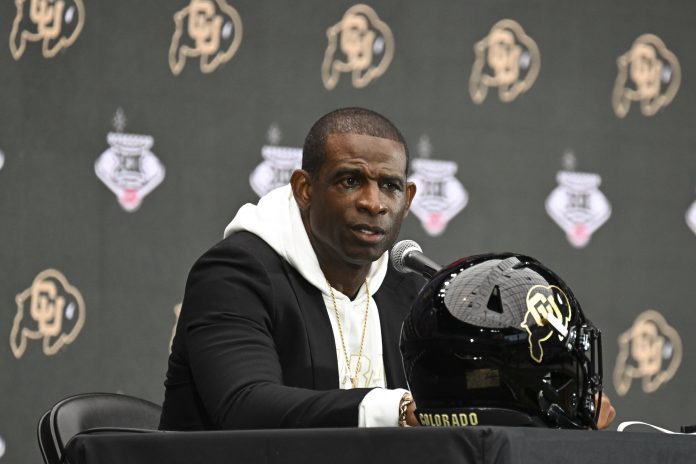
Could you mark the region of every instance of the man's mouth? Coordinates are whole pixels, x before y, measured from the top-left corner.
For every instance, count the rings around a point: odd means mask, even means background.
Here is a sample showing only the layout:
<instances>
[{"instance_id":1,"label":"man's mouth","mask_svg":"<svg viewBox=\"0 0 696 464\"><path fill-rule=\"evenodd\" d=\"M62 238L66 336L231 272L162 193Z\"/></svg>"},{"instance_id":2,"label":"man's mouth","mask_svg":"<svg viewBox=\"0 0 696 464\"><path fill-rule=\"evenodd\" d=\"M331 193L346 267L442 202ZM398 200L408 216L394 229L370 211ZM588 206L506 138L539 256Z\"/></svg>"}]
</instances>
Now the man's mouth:
<instances>
[{"instance_id":1,"label":"man's mouth","mask_svg":"<svg viewBox=\"0 0 696 464\"><path fill-rule=\"evenodd\" d=\"M374 243L379 241L385 236L385 232L383 228L362 224L351 226L351 230L355 233L359 240L370 243Z\"/></svg>"}]
</instances>

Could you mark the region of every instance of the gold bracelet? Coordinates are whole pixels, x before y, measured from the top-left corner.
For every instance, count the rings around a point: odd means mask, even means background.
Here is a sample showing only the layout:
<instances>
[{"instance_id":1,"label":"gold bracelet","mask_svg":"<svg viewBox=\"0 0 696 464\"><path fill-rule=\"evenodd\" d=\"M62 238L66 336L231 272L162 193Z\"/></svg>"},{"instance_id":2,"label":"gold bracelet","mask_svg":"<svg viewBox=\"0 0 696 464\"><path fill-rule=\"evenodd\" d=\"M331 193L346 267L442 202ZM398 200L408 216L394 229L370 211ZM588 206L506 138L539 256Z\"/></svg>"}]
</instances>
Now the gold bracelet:
<instances>
[{"instance_id":1,"label":"gold bracelet","mask_svg":"<svg viewBox=\"0 0 696 464\"><path fill-rule=\"evenodd\" d=\"M398 424L401 428L407 426L407 413L409 405L413 403L413 398L409 393L405 393L402 397L400 401L399 408L399 415Z\"/></svg>"}]
</instances>

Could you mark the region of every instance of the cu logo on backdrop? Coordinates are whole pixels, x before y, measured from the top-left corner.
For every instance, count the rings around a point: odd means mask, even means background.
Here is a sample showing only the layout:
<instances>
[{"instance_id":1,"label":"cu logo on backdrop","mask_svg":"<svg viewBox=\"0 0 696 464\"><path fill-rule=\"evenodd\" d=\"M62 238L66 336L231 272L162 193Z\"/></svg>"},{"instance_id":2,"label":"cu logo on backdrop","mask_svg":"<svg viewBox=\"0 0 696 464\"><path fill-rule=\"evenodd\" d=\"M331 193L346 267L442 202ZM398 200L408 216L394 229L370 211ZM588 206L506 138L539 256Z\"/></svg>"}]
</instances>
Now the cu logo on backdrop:
<instances>
[{"instance_id":1,"label":"cu logo on backdrop","mask_svg":"<svg viewBox=\"0 0 696 464\"><path fill-rule=\"evenodd\" d=\"M79 290L70 284L62 273L54 269L46 269L38 274L30 287L16 296L17 311L14 320L10 338L10 343L13 354L17 359L21 358L25 351L29 340L42 340L42 348L45 355L54 355L65 345L72 343L81 331L85 321L85 306L83 298Z\"/></svg>"},{"instance_id":2,"label":"cu logo on backdrop","mask_svg":"<svg viewBox=\"0 0 696 464\"><path fill-rule=\"evenodd\" d=\"M362 88L385 73L392 60L394 52L394 40L391 30L387 24L382 21L371 7L363 4L357 4L347 10L341 21L327 29L328 44L322 65L322 78L324 86L328 90L335 88L342 73L350 73L352 85L356 88Z\"/></svg>"},{"instance_id":3,"label":"cu logo on backdrop","mask_svg":"<svg viewBox=\"0 0 696 464\"><path fill-rule=\"evenodd\" d=\"M629 329L619 336L619 350L613 376L615 389L620 396L627 395L633 381L640 379L643 393L653 393L669 380L674 377L681 362L683 354L681 338L676 330L668 324L664 317L658 311L649 310L640 314Z\"/></svg>"},{"instance_id":4,"label":"cu logo on backdrop","mask_svg":"<svg viewBox=\"0 0 696 464\"><path fill-rule=\"evenodd\" d=\"M230 60L239 48L242 38L242 22L239 13L223 0L191 0L190 4L174 14L175 29L169 51L169 61L171 72L175 75L181 74L188 58L199 58L199 64L201 72L210 73L214 71L222 64Z\"/></svg>"},{"instance_id":5,"label":"cu logo on backdrop","mask_svg":"<svg viewBox=\"0 0 696 464\"><path fill-rule=\"evenodd\" d=\"M681 78L681 71L678 59L665 45L661 39L651 34L643 34L635 40L630 50L617 59L618 72L613 93L612 103L615 114L620 118L626 117L632 102L639 102L641 113L645 116L653 116L662 108L670 104L679 89Z\"/></svg>"},{"instance_id":6,"label":"cu logo on backdrop","mask_svg":"<svg viewBox=\"0 0 696 464\"><path fill-rule=\"evenodd\" d=\"M539 73L541 60L539 50L534 40L526 34L522 27L515 21L508 19L503 19L495 24L487 36L475 44L474 48L476 56L469 82L469 92L474 103L480 104L486 99L489 88L497 88L499 99L507 104L532 87Z\"/></svg>"},{"instance_id":7,"label":"cu logo on backdrop","mask_svg":"<svg viewBox=\"0 0 696 464\"><path fill-rule=\"evenodd\" d=\"M84 5L82 0L15 0L17 11L13 24L9 43L11 54L15 60L19 60L26 48L28 42L42 42L42 53L45 58L52 58L59 52L73 44L82 30L85 19Z\"/></svg>"}]
</instances>

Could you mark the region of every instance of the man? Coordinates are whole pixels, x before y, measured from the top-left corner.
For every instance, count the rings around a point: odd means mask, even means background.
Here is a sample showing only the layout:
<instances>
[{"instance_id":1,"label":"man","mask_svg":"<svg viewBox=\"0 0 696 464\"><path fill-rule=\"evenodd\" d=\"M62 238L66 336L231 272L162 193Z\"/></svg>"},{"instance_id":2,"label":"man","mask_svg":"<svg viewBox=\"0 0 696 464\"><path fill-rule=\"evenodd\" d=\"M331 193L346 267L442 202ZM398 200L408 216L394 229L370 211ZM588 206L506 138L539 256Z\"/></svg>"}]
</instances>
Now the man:
<instances>
[{"instance_id":1,"label":"man","mask_svg":"<svg viewBox=\"0 0 696 464\"><path fill-rule=\"evenodd\" d=\"M421 285L418 277L396 273L389 265L387 252L397 237L417 188L407 181L408 153L403 137L392 123L375 112L358 108L344 108L325 115L311 129L304 143L302 169L294 172L289 186L277 189L262 198L257 205L244 205L224 233L226 238L203 255L191 269L170 358L160 429L191 430L242 428L415 425L414 406L407 392L398 345L400 325Z\"/></svg>"},{"instance_id":2,"label":"man","mask_svg":"<svg viewBox=\"0 0 696 464\"><path fill-rule=\"evenodd\" d=\"M415 406L407 391L398 344L401 324L423 282L412 274L399 274L389 266L388 251L396 239L417 188L407 181L408 151L404 139L395 126L383 116L362 108L343 108L327 114L314 124L304 142L302 169L294 172L289 186L273 190L255 205L244 205L227 228L224 240L205 253L195 264L190 273L170 357L160 429L191 430L255 428L417 425Z\"/></svg>"}]
</instances>

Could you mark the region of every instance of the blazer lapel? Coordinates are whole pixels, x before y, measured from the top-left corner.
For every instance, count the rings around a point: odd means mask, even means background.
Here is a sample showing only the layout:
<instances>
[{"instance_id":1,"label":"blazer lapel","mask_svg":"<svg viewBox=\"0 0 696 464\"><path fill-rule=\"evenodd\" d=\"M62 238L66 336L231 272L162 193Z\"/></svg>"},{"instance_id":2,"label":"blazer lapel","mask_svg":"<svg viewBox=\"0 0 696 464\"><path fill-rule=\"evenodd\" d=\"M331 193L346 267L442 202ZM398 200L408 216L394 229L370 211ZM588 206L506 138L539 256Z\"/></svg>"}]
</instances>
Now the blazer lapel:
<instances>
[{"instance_id":1,"label":"blazer lapel","mask_svg":"<svg viewBox=\"0 0 696 464\"><path fill-rule=\"evenodd\" d=\"M388 388L406 388L406 381L403 369L402 358L399 346L400 333L405 310L399 303L403 300L394 291L391 287L384 284L374 296L379 311L381 328L384 364Z\"/></svg>"},{"instance_id":2,"label":"blazer lapel","mask_svg":"<svg viewBox=\"0 0 696 464\"><path fill-rule=\"evenodd\" d=\"M284 262L285 271L296 297L299 310L305 324L307 341L310 353L314 388L318 390L339 389L337 358L333 333L325 305L320 292L308 282L293 268L286 262Z\"/></svg>"}]
</instances>

